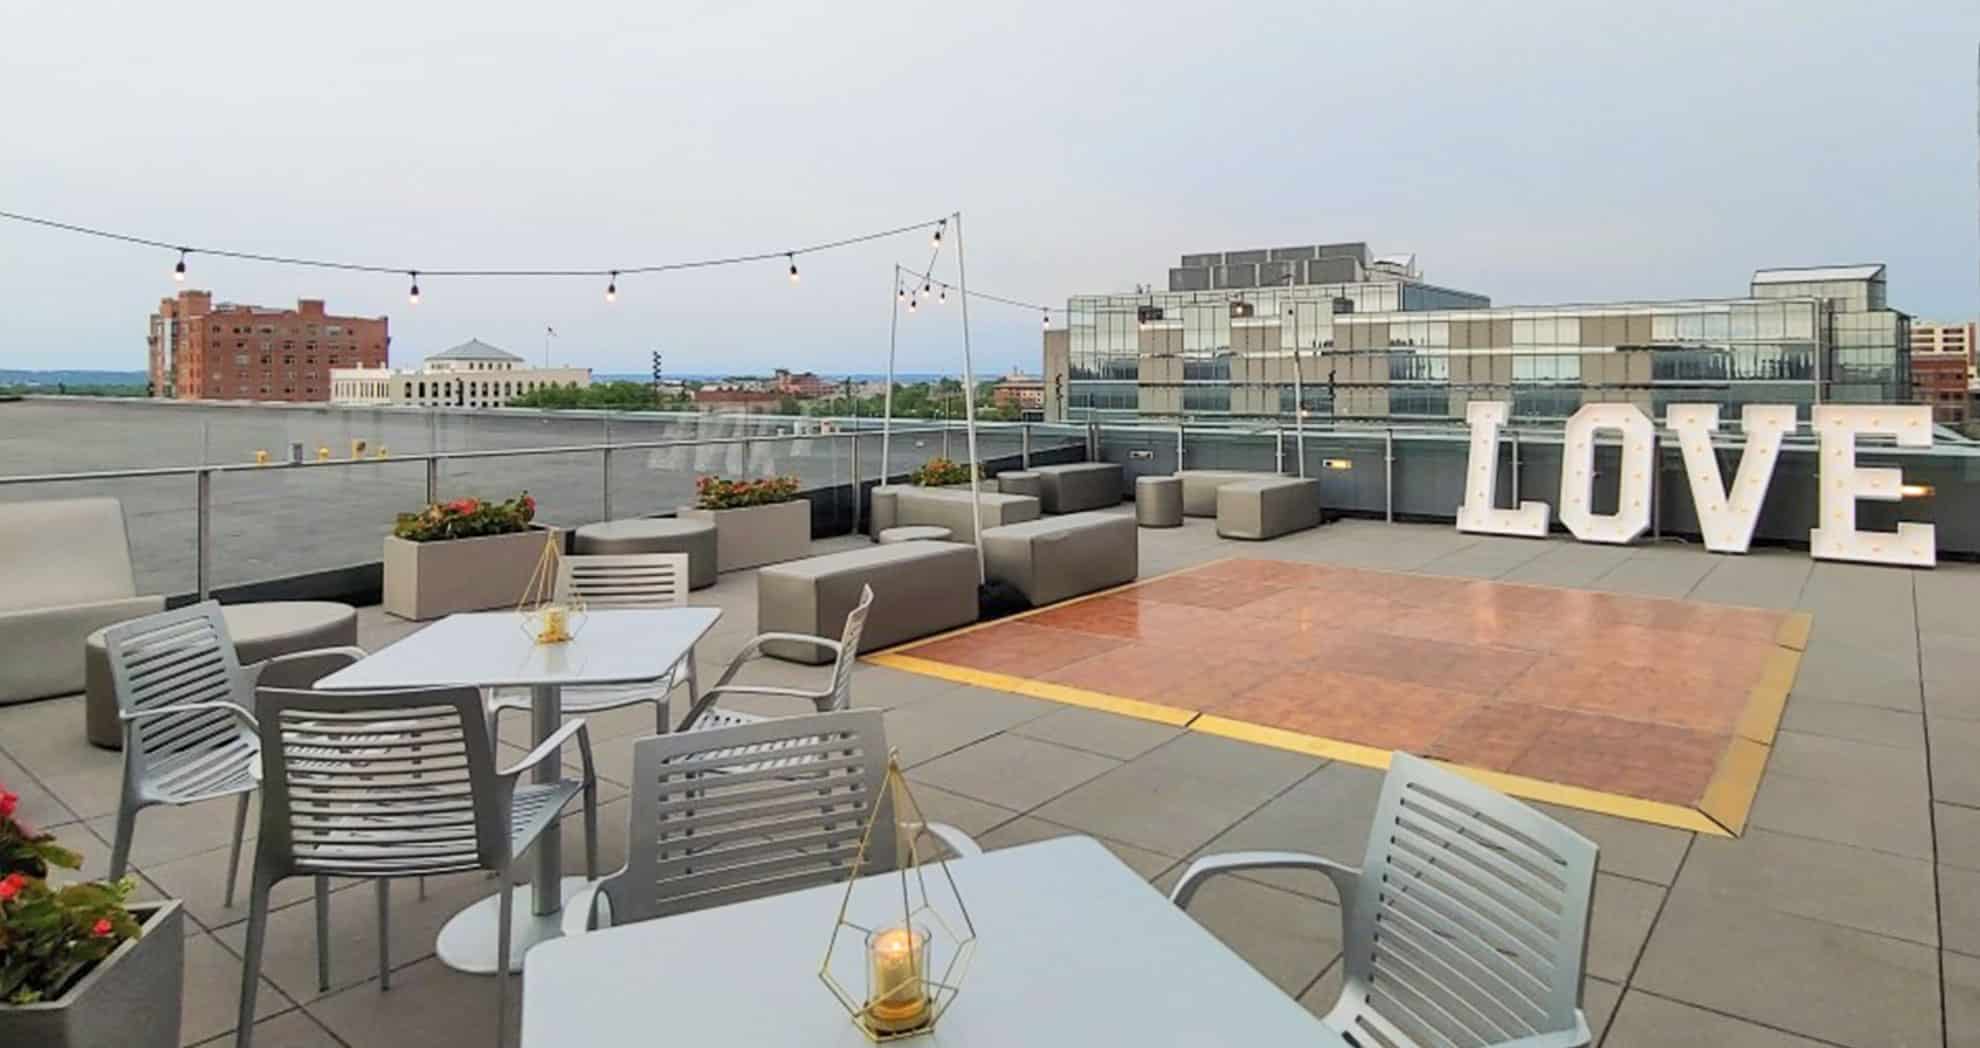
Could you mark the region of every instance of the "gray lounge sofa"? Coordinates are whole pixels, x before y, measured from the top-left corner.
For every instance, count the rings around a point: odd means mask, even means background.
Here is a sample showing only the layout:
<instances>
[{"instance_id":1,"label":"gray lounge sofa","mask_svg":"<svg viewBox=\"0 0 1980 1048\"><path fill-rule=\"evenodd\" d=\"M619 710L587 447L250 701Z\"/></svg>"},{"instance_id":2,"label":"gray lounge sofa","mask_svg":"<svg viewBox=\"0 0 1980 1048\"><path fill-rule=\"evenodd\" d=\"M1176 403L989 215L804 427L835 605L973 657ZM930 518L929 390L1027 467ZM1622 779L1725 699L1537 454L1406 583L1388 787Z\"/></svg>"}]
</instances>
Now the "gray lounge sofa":
<instances>
[{"instance_id":1,"label":"gray lounge sofa","mask_svg":"<svg viewBox=\"0 0 1980 1048\"><path fill-rule=\"evenodd\" d=\"M1038 466L1030 470L1039 477L1041 509L1047 514L1066 514L1116 506L1123 500L1123 468L1118 463L1100 462L1083 462L1067 464Z\"/></svg>"},{"instance_id":2,"label":"gray lounge sofa","mask_svg":"<svg viewBox=\"0 0 1980 1048\"><path fill-rule=\"evenodd\" d=\"M1276 476L1252 480L1224 483L1217 488L1216 532L1221 537L1251 540L1271 539L1291 532L1317 527L1321 522L1320 486L1318 480Z\"/></svg>"},{"instance_id":3,"label":"gray lounge sofa","mask_svg":"<svg viewBox=\"0 0 1980 1048\"><path fill-rule=\"evenodd\" d=\"M1017 588L1033 606L1041 606L1133 581L1138 574L1138 530L1134 516L1117 513L1089 512L1057 516L984 530L983 543L987 575Z\"/></svg>"},{"instance_id":4,"label":"gray lounge sofa","mask_svg":"<svg viewBox=\"0 0 1980 1048\"><path fill-rule=\"evenodd\" d=\"M0 504L0 643L0 705L83 691L85 682L85 639L97 629L164 610L164 597L137 595L125 522L120 503L114 498L82 498Z\"/></svg>"},{"instance_id":5,"label":"gray lounge sofa","mask_svg":"<svg viewBox=\"0 0 1980 1048\"><path fill-rule=\"evenodd\" d=\"M861 651L872 651L976 621L978 614L978 581L976 553L972 545L950 542L913 541L852 550L766 566L758 570L758 629L762 632L788 632L838 638L847 616L858 603L862 587L870 585L876 595L862 635ZM789 642L768 642L764 652L780 659L816 665L831 661L830 651L815 645Z\"/></svg>"},{"instance_id":6,"label":"gray lounge sofa","mask_svg":"<svg viewBox=\"0 0 1980 1048\"><path fill-rule=\"evenodd\" d=\"M967 487L920 488L901 488L894 496L894 526L929 525L948 528L956 542L973 543L975 534L975 518L973 514L971 494ZM1040 500L1029 496L1007 495L985 490L979 492L983 526L988 528L1037 519L1040 514Z\"/></svg>"},{"instance_id":7,"label":"gray lounge sofa","mask_svg":"<svg viewBox=\"0 0 1980 1048\"><path fill-rule=\"evenodd\" d=\"M1250 471L1194 469L1178 471L1175 475L1183 482L1183 512L1186 517L1217 517L1217 491L1223 484L1275 478L1281 474Z\"/></svg>"}]
</instances>

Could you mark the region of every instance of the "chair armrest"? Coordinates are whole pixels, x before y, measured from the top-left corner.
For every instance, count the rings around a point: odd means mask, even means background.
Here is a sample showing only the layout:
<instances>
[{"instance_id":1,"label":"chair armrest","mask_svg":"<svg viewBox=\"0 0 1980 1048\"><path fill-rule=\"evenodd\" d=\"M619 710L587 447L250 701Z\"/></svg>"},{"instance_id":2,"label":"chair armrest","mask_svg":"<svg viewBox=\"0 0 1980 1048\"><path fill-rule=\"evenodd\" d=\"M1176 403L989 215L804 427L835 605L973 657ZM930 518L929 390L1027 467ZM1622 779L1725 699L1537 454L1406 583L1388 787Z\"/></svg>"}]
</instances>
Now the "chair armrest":
<instances>
[{"instance_id":1,"label":"chair armrest","mask_svg":"<svg viewBox=\"0 0 1980 1048\"><path fill-rule=\"evenodd\" d=\"M779 686L747 684L719 684L701 692L697 701L683 717L676 727L676 731L688 731L723 694L753 694L805 700L816 705L820 700L832 697L832 691L816 692Z\"/></svg>"},{"instance_id":2,"label":"chair armrest","mask_svg":"<svg viewBox=\"0 0 1980 1048\"><path fill-rule=\"evenodd\" d=\"M925 832L945 845L959 858L967 858L982 855L984 849L963 831L947 823L925 822L911 826L918 833Z\"/></svg>"},{"instance_id":3,"label":"chair armrest","mask_svg":"<svg viewBox=\"0 0 1980 1048\"><path fill-rule=\"evenodd\" d=\"M310 661L321 661L340 669L353 664L367 656L367 652L356 646L338 646L280 654L244 667L250 691L261 685L263 676L272 670L279 672L283 668ZM293 687L299 686L291 681L270 686Z\"/></svg>"},{"instance_id":4,"label":"chair armrest","mask_svg":"<svg viewBox=\"0 0 1980 1048\"><path fill-rule=\"evenodd\" d=\"M218 710L225 710L233 713L246 722L247 726L259 732L258 720L250 710L234 702L217 700L213 701L171 705L131 711L119 711L119 720L126 723L149 718L167 715Z\"/></svg>"},{"instance_id":5,"label":"chair armrest","mask_svg":"<svg viewBox=\"0 0 1980 1048\"><path fill-rule=\"evenodd\" d=\"M511 766L498 772L499 777L512 780L520 774L559 752L563 744L575 736L579 745L585 781L590 782L596 779L587 724L581 719L572 719L564 724Z\"/></svg>"},{"instance_id":6,"label":"chair armrest","mask_svg":"<svg viewBox=\"0 0 1980 1048\"><path fill-rule=\"evenodd\" d=\"M613 924L610 897L602 891L603 881L594 881L585 885L575 894L564 902L561 921L562 934L567 937L609 927Z\"/></svg>"},{"instance_id":7,"label":"chair armrest","mask_svg":"<svg viewBox=\"0 0 1980 1048\"><path fill-rule=\"evenodd\" d=\"M828 649L837 659L842 647L841 642L833 639L811 635L786 632L767 632L751 638L731 661L717 682L718 686L727 683L747 662L763 656L763 644L770 642L787 642L814 645Z\"/></svg>"},{"instance_id":8,"label":"chair armrest","mask_svg":"<svg viewBox=\"0 0 1980 1048\"><path fill-rule=\"evenodd\" d=\"M1204 882L1217 875L1257 869L1301 869L1321 872L1331 880L1337 892L1344 916L1352 904L1361 875L1359 870L1321 857L1301 853L1252 851L1224 853L1202 857L1191 864L1172 889L1170 901L1181 908L1186 908L1196 892Z\"/></svg>"}]
</instances>

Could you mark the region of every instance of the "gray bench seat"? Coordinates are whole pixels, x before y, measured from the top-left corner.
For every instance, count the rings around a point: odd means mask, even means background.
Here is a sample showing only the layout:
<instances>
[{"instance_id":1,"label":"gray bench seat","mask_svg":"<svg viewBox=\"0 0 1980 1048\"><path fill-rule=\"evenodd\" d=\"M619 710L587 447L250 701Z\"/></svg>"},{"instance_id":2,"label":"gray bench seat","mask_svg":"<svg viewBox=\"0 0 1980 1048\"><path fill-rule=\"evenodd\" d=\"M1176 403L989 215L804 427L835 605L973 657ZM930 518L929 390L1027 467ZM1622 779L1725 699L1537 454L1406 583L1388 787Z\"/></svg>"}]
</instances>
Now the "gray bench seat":
<instances>
[{"instance_id":1,"label":"gray bench seat","mask_svg":"<svg viewBox=\"0 0 1980 1048\"><path fill-rule=\"evenodd\" d=\"M1045 518L1035 521L985 529L982 537L987 576L1017 588L1033 606L1041 606L1135 580L1138 570L1138 533L1134 517L1123 513L1086 512Z\"/></svg>"},{"instance_id":2,"label":"gray bench seat","mask_svg":"<svg viewBox=\"0 0 1980 1048\"><path fill-rule=\"evenodd\" d=\"M1318 480L1287 477L1269 477L1260 479L1224 483L1217 488L1216 532L1220 537L1251 540L1266 540L1295 531L1311 529L1321 523L1320 487Z\"/></svg>"},{"instance_id":3,"label":"gray bench seat","mask_svg":"<svg viewBox=\"0 0 1980 1048\"><path fill-rule=\"evenodd\" d=\"M875 596L861 640L861 652L872 651L974 622L978 615L976 551L968 544L911 540L763 566L757 573L759 632L787 632L839 638L847 615L857 606L863 586L871 585ZM803 643L769 642L764 652L780 659L816 665L832 660L825 648Z\"/></svg>"},{"instance_id":4,"label":"gray bench seat","mask_svg":"<svg viewBox=\"0 0 1980 1048\"><path fill-rule=\"evenodd\" d=\"M906 487L894 493L894 518L889 527L926 525L948 528L957 542L972 543L975 535L975 520L971 494L967 487L922 488ZM979 491L983 526L988 528L1037 519L1040 514L1040 500L1029 496L1000 494L994 491Z\"/></svg>"},{"instance_id":5,"label":"gray bench seat","mask_svg":"<svg viewBox=\"0 0 1980 1048\"><path fill-rule=\"evenodd\" d=\"M1194 469L1177 471L1174 475L1182 481L1183 514L1188 517L1217 517L1217 491L1223 484L1274 478L1280 474L1251 471Z\"/></svg>"},{"instance_id":6,"label":"gray bench seat","mask_svg":"<svg viewBox=\"0 0 1980 1048\"><path fill-rule=\"evenodd\" d=\"M1118 463L1100 462L1084 462L1067 464L1038 466L1030 470L1039 478L1041 508L1045 514L1065 514L1117 506L1122 500L1124 487L1122 467Z\"/></svg>"}]
</instances>

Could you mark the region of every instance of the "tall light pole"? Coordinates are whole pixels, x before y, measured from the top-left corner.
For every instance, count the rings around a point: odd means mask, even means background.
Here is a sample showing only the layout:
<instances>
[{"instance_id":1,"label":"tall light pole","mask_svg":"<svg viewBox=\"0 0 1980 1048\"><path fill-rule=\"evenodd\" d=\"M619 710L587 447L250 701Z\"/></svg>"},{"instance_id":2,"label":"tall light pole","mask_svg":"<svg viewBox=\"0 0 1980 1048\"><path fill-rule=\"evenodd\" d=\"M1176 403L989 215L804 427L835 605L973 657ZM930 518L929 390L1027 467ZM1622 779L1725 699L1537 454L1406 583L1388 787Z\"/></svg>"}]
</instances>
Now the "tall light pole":
<instances>
[{"instance_id":1,"label":"tall light pole","mask_svg":"<svg viewBox=\"0 0 1980 1048\"><path fill-rule=\"evenodd\" d=\"M1303 371L1300 349L1298 319L1295 307L1288 307L1287 315L1292 318L1293 334L1292 352L1294 367L1293 384L1295 392L1295 421L1297 476L1303 479L1305 475L1305 467L1303 422L1305 413L1303 394Z\"/></svg>"}]
</instances>

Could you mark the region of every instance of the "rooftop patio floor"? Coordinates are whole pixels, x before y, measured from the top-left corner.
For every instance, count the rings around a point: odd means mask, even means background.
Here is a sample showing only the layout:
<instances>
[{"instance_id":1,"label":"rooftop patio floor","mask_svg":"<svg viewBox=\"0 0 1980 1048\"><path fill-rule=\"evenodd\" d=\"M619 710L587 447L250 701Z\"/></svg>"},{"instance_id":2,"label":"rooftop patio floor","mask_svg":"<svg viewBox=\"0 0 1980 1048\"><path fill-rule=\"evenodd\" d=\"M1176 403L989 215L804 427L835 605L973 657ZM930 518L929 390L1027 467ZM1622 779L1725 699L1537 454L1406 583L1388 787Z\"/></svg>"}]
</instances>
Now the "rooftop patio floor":
<instances>
[{"instance_id":1,"label":"rooftop patio floor","mask_svg":"<svg viewBox=\"0 0 1980 1048\"><path fill-rule=\"evenodd\" d=\"M1540 803L1602 847L1584 1005L1603 1045L1980 1045L1980 689L1980 566L1949 564L1929 572L1817 562L1788 549L1724 558L1672 543L1617 547L1461 535L1448 526L1347 521L1265 543L1231 543L1194 519L1181 529L1140 531L1142 578L1178 573L1203 588L1159 582L1143 588L1162 598L1213 594L1235 576L1354 580L1345 597L1308 601L1268 594L1293 621L1336 621L1392 647L1412 634L1378 626L1407 593L1510 594L1541 586L1586 593L1574 601L1617 608L1722 605L1810 615L1813 623L1741 835L1725 837ZM855 675L855 702L881 709L922 807L995 848L1073 832L1094 835L1162 889L1199 853L1250 848L1296 849L1358 860L1382 773L1353 762L870 663ZM445 969L432 954L438 926L489 889L481 876L434 878L423 900L408 886L393 894L392 989L378 987L372 895L340 882L331 902L331 985L318 988L306 880L278 887L261 992L261 1045L487 1047L495 1034L493 982ZM184 1044L223 1043L233 1024L245 911L220 905L231 813L224 803L141 815L134 853L142 896L183 898L189 911ZM0 780L23 795L22 814L86 852L92 874L107 862L120 758L86 743L79 696L0 708ZM1300 875L1263 874L1212 882L1191 912L1287 992L1323 1012L1338 990L1338 912L1325 882ZM632 739L651 729L650 711L635 708L592 718L603 785L603 860L610 868L624 855ZM739 571L693 597L726 613L696 653L706 674L717 673L755 630L753 576ZM1695 694L1699 678L1681 662L1714 646L1700 642L1660 660L1660 635L1641 638L1627 678L1643 693ZM1242 606L1216 617L1246 619L1244 631L1173 633L1161 646L1208 665L1275 614L1241 614ZM1486 751L1505 731L1446 728L1427 745L1477 748L1445 755L1515 769ZM1122 677L1093 690L1201 712L1231 695L1156 690L1132 697ZM417 629L369 608L360 613L360 643L375 649ZM1576 635L1569 615L1552 607L1533 624L1553 652ZM770 663L754 671L769 679L812 680L820 670ZM581 865L576 820L566 823L566 863ZM1362 744L1417 746L1421 739L1368 736ZM1453 618L1445 642L1476 644ZM509 717L506 741L521 744L527 726ZM692 959L655 958L654 978ZM1423 651L1381 665L1427 665ZM1485 580L1518 588L1472 588L1458 580ZM862 540L821 541L821 552ZM1145 601L1188 609L1190 599Z\"/></svg>"}]
</instances>

